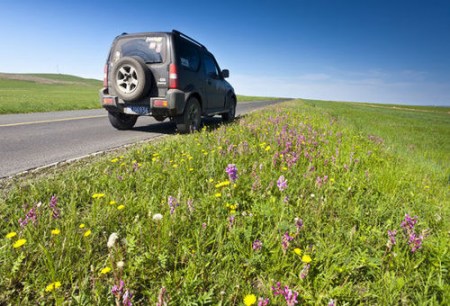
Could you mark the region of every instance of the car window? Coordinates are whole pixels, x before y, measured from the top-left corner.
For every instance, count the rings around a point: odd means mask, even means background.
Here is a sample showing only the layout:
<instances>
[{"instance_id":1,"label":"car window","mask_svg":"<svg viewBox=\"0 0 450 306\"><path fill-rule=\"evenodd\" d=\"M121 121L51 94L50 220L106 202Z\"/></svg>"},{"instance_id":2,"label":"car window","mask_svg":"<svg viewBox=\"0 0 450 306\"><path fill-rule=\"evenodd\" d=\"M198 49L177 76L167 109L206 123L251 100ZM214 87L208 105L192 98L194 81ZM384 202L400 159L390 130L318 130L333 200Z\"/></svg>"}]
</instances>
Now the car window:
<instances>
[{"instance_id":1,"label":"car window","mask_svg":"<svg viewBox=\"0 0 450 306\"><path fill-rule=\"evenodd\" d=\"M199 53L196 47L195 47L191 44L183 40L180 40L179 43L180 45L178 49L179 65L185 69L193 71L198 71L200 63L200 58Z\"/></svg>"},{"instance_id":2,"label":"car window","mask_svg":"<svg viewBox=\"0 0 450 306\"><path fill-rule=\"evenodd\" d=\"M141 58L147 63L160 63L165 62L166 52L166 40L164 37L152 36L147 37L131 38L124 38L118 42L112 55L113 56L112 61L115 62L121 58L127 56L136 56Z\"/></svg>"},{"instance_id":3,"label":"car window","mask_svg":"<svg viewBox=\"0 0 450 306\"><path fill-rule=\"evenodd\" d=\"M216 79L218 79L220 74L219 75L219 71L214 59L209 55L207 53L204 58L204 60L205 72L207 76Z\"/></svg>"}]
</instances>

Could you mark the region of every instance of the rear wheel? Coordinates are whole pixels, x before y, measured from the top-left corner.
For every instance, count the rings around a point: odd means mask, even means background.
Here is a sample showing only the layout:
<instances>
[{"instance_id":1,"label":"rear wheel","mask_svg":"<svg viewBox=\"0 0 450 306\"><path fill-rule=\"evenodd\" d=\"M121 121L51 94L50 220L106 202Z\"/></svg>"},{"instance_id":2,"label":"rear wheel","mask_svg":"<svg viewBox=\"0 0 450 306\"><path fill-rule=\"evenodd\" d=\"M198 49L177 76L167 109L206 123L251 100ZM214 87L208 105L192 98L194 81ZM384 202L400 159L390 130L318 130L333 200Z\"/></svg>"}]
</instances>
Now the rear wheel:
<instances>
[{"instance_id":1,"label":"rear wheel","mask_svg":"<svg viewBox=\"0 0 450 306\"><path fill-rule=\"evenodd\" d=\"M117 129L120 130L127 130L133 128L137 120L138 116L125 114L124 113L114 112L108 112L108 117L112 126Z\"/></svg>"},{"instance_id":2,"label":"rear wheel","mask_svg":"<svg viewBox=\"0 0 450 306\"><path fill-rule=\"evenodd\" d=\"M188 133L200 130L201 122L201 108L200 104L196 98L189 98L188 102L184 111L183 115L177 118L177 130L181 133Z\"/></svg>"},{"instance_id":3,"label":"rear wheel","mask_svg":"<svg viewBox=\"0 0 450 306\"><path fill-rule=\"evenodd\" d=\"M132 101L137 100L145 96L148 92L151 86L152 80L150 71L144 62L138 57L122 57L115 65L112 72L112 84L118 96L125 101Z\"/></svg>"}]
</instances>

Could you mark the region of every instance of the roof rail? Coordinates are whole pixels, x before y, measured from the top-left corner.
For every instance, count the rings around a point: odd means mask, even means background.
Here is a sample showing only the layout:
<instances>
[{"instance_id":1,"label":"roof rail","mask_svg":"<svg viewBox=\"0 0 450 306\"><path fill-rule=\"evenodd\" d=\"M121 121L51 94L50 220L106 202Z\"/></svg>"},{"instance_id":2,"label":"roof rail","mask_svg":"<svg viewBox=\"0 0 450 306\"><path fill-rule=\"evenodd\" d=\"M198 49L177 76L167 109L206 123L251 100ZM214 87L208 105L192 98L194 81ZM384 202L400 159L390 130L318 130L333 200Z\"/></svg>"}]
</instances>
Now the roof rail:
<instances>
[{"instance_id":1,"label":"roof rail","mask_svg":"<svg viewBox=\"0 0 450 306\"><path fill-rule=\"evenodd\" d=\"M173 33L183 37L198 45L206 50L208 49L202 44L194 39L183 33L177 30L173 29L172 31Z\"/></svg>"}]
</instances>

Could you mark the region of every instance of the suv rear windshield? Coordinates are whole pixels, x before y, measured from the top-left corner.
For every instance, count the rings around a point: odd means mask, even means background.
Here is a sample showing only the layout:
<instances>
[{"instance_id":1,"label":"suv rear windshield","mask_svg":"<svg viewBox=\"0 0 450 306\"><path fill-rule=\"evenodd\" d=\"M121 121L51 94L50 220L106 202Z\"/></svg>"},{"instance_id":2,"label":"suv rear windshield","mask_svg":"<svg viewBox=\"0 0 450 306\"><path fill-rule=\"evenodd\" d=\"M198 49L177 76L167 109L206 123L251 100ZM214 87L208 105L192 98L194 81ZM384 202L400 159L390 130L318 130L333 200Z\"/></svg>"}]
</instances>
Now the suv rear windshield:
<instances>
[{"instance_id":1,"label":"suv rear windshield","mask_svg":"<svg viewBox=\"0 0 450 306\"><path fill-rule=\"evenodd\" d=\"M162 36L144 36L142 37L133 37L120 39L117 43L113 51L111 60L113 63L118 61L121 58L127 56L135 56L139 57L148 64L157 63L161 63L165 62L166 58L167 49L166 48L166 38Z\"/></svg>"}]
</instances>

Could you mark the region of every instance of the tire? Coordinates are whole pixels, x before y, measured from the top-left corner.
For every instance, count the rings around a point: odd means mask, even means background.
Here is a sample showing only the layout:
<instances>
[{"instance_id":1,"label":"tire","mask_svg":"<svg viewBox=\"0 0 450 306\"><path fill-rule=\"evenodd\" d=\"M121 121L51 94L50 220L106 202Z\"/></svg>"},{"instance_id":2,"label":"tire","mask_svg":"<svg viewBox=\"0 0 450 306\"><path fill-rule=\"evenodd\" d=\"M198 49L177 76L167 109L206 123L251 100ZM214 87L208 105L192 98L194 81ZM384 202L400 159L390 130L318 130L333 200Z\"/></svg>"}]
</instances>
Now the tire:
<instances>
[{"instance_id":1,"label":"tire","mask_svg":"<svg viewBox=\"0 0 450 306\"><path fill-rule=\"evenodd\" d=\"M230 104L230 108L229 106L228 112L222 114L222 120L226 122L231 122L235 119L236 111L236 101L234 98L230 97L228 98L231 99Z\"/></svg>"},{"instance_id":2,"label":"tire","mask_svg":"<svg viewBox=\"0 0 450 306\"><path fill-rule=\"evenodd\" d=\"M201 108L200 104L196 98L190 98L185 108L183 115L177 118L177 129L180 133L184 134L194 132L200 130L201 124Z\"/></svg>"},{"instance_id":3,"label":"tire","mask_svg":"<svg viewBox=\"0 0 450 306\"><path fill-rule=\"evenodd\" d=\"M151 72L144 62L138 57L122 57L115 65L112 71L112 84L117 96L125 101L129 102L137 100L145 96L148 92L152 84Z\"/></svg>"},{"instance_id":4,"label":"tire","mask_svg":"<svg viewBox=\"0 0 450 306\"><path fill-rule=\"evenodd\" d=\"M113 127L119 130L127 130L133 128L137 120L138 116L125 114L124 113L114 112L108 112L108 117L110 122Z\"/></svg>"},{"instance_id":5,"label":"tire","mask_svg":"<svg viewBox=\"0 0 450 306\"><path fill-rule=\"evenodd\" d=\"M163 122L167 117L161 116L153 116L155 120L159 122Z\"/></svg>"}]
</instances>

